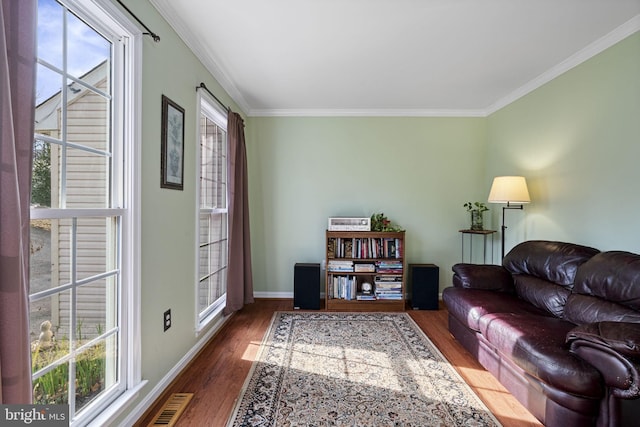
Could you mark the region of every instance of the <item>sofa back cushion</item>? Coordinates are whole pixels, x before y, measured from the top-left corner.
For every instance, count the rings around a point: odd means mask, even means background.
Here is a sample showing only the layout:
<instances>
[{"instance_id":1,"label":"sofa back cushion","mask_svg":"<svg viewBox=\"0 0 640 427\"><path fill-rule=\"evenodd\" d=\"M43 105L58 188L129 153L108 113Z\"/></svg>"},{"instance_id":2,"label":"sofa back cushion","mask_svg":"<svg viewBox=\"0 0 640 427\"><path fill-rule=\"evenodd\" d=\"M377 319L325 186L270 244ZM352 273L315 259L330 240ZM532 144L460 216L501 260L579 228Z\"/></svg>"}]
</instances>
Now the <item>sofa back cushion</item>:
<instances>
[{"instance_id":1,"label":"sofa back cushion","mask_svg":"<svg viewBox=\"0 0 640 427\"><path fill-rule=\"evenodd\" d=\"M574 292L587 295L597 296L607 300L622 304L634 310L640 311L640 255L621 251L608 251L596 255L581 267L576 275Z\"/></svg>"},{"instance_id":2,"label":"sofa back cushion","mask_svg":"<svg viewBox=\"0 0 640 427\"><path fill-rule=\"evenodd\" d=\"M524 274L536 277L565 287L570 290L573 286L577 268L599 252L597 249L570 243L536 240L521 243L514 247L505 257L502 265L513 274Z\"/></svg>"},{"instance_id":3,"label":"sofa back cushion","mask_svg":"<svg viewBox=\"0 0 640 427\"><path fill-rule=\"evenodd\" d=\"M623 321L640 323L640 255L619 251L610 251L597 254L578 269L572 294L569 298L565 307L565 318L573 323L580 324L604 321Z\"/></svg>"},{"instance_id":4,"label":"sofa back cushion","mask_svg":"<svg viewBox=\"0 0 640 427\"><path fill-rule=\"evenodd\" d=\"M571 292L567 288L545 280L533 276L521 274L513 275L517 296L538 308L544 310L555 317L562 318L566 302Z\"/></svg>"},{"instance_id":5,"label":"sofa back cushion","mask_svg":"<svg viewBox=\"0 0 640 427\"><path fill-rule=\"evenodd\" d=\"M564 315L564 319L578 325L606 321L640 323L640 313L623 305L597 297L587 295L572 293L568 298L565 306Z\"/></svg>"}]
</instances>

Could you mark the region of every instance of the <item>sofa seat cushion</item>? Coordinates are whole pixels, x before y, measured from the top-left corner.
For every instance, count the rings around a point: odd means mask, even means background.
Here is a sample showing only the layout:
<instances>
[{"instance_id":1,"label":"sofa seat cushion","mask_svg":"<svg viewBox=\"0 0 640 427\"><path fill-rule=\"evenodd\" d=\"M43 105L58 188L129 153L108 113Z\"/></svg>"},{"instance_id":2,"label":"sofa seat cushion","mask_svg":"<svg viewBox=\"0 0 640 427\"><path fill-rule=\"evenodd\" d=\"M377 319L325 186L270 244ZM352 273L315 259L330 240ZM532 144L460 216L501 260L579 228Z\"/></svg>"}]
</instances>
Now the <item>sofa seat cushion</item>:
<instances>
[{"instance_id":1,"label":"sofa seat cushion","mask_svg":"<svg viewBox=\"0 0 640 427\"><path fill-rule=\"evenodd\" d=\"M535 314L544 315L543 311L511 294L497 292L488 290L474 289L467 289L450 287L443 290L443 300L447 308L450 315L452 315L467 327L477 332L480 331L479 322L480 318L490 313L510 313L521 312Z\"/></svg>"},{"instance_id":2,"label":"sofa seat cushion","mask_svg":"<svg viewBox=\"0 0 640 427\"><path fill-rule=\"evenodd\" d=\"M600 374L594 367L570 353L568 347L565 343L567 333L575 328L574 324L554 317L534 315L525 313L491 313L481 317L479 324L482 335L504 355L530 375L555 388L580 396L592 398L601 398L603 394L603 382Z\"/></svg>"}]
</instances>

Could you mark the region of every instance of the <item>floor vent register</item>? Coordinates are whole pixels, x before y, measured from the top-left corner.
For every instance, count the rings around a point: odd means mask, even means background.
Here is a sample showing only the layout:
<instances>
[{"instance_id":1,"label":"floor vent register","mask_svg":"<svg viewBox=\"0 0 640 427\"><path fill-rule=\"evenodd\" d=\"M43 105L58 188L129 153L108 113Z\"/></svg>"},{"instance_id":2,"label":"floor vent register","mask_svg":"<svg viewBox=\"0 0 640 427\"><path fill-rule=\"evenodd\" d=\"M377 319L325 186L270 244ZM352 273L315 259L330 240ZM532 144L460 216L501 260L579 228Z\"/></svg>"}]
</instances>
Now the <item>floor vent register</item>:
<instances>
[{"instance_id":1,"label":"floor vent register","mask_svg":"<svg viewBox=\"0 0 640 427\"><path fill-rule=\"evenodd\" d=\"M173 393L161 408L148 427L157 426L162 426L171 427L175 425L178 419L185 409L193 397L193 393Z\"/></svg>"}]
</instances>

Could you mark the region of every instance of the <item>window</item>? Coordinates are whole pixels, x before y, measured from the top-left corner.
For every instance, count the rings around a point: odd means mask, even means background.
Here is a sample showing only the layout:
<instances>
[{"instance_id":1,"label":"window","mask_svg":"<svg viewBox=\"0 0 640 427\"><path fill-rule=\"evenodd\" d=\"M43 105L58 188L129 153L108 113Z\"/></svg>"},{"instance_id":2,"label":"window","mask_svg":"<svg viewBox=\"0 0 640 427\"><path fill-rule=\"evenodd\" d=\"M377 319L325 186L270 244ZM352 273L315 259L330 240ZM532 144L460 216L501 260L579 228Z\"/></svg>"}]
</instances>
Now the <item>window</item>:
<instances>
[{"instance_id":1,"label":"window","mask_svg":"<svg viewBox=\"0 0 640 427\"><path fill-rule=\"evenodd\" d=\"M132 123L133 35L102 8L88 1L38 0L38 48L35 117L34 159L32 172L30 320L34 404L68 404L72 425L84 424L103 411L136 382L139 366L131 356L133 339L139 326L132 322L133 292L133 265L135 218L131 202L135 195L132 175L133 153L133 131L124 123Z\"/></svg>"},{"instance_id":2,"label":"window","mask_svg":"<svg viewBox=\"0 0 640 427\"><path fill-rule=\"evenodd\" d=\"M197 248L198 265L197 270L197 301L198 325L203 326L212 315L219 312L224 306L226 299L228 253L228 227L227 184L227 117L225 112L216 107L206 94L200 93L199 137L200 141L199 160L200 164L198 208L199 214L197 235L199 238Z\"/></svg>"}]
</instances>

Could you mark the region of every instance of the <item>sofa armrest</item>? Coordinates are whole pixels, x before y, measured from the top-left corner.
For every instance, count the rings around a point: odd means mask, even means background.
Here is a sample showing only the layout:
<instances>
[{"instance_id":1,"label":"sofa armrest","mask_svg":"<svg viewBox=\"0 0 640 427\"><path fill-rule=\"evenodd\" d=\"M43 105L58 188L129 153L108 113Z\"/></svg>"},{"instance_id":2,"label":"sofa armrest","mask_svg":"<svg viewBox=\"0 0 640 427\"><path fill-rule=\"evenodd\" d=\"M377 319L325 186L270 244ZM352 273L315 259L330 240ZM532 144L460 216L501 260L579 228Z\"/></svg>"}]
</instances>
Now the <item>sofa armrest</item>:
<instances>
[{"instance_id":1,"label":"sofa armrest","mask_svg":"<svg viewBox=\"0 0 640 427\"><path fill-rule=\"evenodd\" d=\"M467 263L457 263L452 268L454 273L453 280L453 286L463 288L490 290L506 292L510 293L514 292L514 284L512 275L503 267L498 265L471 264Z\"/></svg>"},{"instance_id":2,"label":"sofa armrest","mask_svg":"<svg viewBox=\"0 0 640 427\"><path fill-rule=\"evenodd\" d=\"M581 325L568 332L567 341L570 342L579 339L601 344L611 348L617 352L632 357L640 357L640 324L636 323L622 322L610 322L605 321Z\"/></svg>"},{"instance_id":3,"label":"sofa armrest","mask_svg":"<svg viewBox=\"0 0 640 427\"><path fill-rule=\"evenodd\" d=\"M570 345L571 352L589 363L599 370L603 377L605 383L611 390L613 395L622 398L628 399L640 397L640 324L625 322L597 322L578 326L567 334L567 341Z\"/></svg>"}]
</instances>

